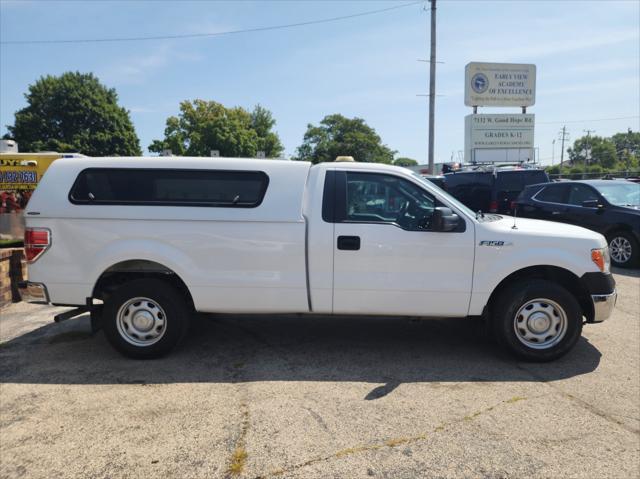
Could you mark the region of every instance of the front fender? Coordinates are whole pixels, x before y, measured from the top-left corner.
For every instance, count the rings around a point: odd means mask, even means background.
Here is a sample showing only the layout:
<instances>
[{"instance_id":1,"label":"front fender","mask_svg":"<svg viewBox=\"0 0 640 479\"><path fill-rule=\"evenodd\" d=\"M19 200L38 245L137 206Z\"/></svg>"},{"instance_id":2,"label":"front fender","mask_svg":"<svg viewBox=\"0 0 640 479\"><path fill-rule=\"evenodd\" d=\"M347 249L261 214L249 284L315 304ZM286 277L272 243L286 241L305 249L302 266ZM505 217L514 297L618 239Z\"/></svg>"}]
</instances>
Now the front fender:
<instances>
[{"instance_id":1,"label":"front fender","mask_svg":"<svg viewBox=\"0 0 640 479\"><path fill-rule=\"evenodd\" d=\"M483 310L495 288L506 278L515 272L526 268L535 267L551 266L567 270L579 278L587 272L599 272L598 268L590 259L590 251L579 249L571 250L547 247L533 247L521 250L510 250L510 246L492 247L476 246L476 263L473 276L473 288L470 302L469 315L481 315Z\"/></svg>"}]
</instances>

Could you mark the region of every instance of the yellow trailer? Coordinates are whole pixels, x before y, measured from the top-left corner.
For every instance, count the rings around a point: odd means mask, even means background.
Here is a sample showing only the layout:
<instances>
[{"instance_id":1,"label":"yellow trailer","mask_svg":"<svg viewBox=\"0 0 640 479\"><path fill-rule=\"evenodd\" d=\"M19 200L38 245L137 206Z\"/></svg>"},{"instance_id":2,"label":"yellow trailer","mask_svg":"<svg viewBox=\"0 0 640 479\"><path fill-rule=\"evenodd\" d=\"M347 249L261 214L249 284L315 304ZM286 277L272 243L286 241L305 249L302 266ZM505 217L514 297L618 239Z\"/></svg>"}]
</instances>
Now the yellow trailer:
<instances>
[{"instance_id":1,"label":"yellow trailer","mask_svg":"<svg viewBox=\"0 0 640 479\"><path fill-rule=\"evenodd\" d=\"M0 241L21 238L24 230L22 213L33 191L51 164L56 160L63 157L81 157L85 155L53 152L23 153L9 151L0 153Z\"/></svg>"},{"instance_id":2,"label":"yellow trailer","mask_svg":"<svg viewBox=\"0 0 640 479\"><path fill-rule=\"evenodd\" d=\"M63 154L54 152L46 152L42 153L0 153L0 191L30 191L34 190L37 184L53 161L63 156Z\"/></svg>"}]
</instances>

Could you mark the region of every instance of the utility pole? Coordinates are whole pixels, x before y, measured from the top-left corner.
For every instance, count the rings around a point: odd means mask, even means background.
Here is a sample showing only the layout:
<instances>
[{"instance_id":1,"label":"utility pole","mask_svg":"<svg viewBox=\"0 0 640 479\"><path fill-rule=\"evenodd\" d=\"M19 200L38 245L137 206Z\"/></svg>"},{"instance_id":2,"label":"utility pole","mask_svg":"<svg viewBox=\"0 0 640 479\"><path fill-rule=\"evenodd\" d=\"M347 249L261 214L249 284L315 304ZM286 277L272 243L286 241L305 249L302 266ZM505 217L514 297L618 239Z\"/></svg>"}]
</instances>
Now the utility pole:
<instances>
[{"instance_id":1,"label":"utility pole","mask_svg":"<svg viewBox=\"0 0 640 479\"><path fill-rule=\"evenodd\" d=\"M430 69L429 92L429 119L428 142L428 162L430 174L435 174L434 155L434 128L435 106L435 84L436 62L436 0L429 0L431 5L431 15L430 19L431 23L430 40Z\"/></svg>"},{"instance_id":2,"label":"utility pole","mask_svg":"<svg viewBox=\"0 0 640 479\"><path fill-rule=\"evenodd\" d=\"M555 146L556 140L555 138L552 142L552 166L554 165L555 155Z\"/></svg>"},{"instance_id":3,"label":"utility pole","mask_svg":"<svg viewBox=\"0 0 640 479\"><path fill-rule=\"evenodd\" d=\"M568 138L568 134L566 130L566 124L562 129L559 134L561 135L559 139L561 140L561 150L560 171L560 178L562 174L563 162L565 147L564 148L565 142Z\"/></svg>"},{"instance_id":4,"label":"utility pole","mask_svg":"<svg viewBox=\"0 0 640 479\"><path fill-rule=\"evenodd\" d=\"M591 154L590 133L595 133L595 130L591 130L587 129L588 130L583 130L587 135L587 142L585 151L584 164L584 171L583 178L586 178L587 170L588 160L590 160Z\"/></svg>"},{"instance_id":5,"label":"utility pole","mask_svg":"<svg viewBox=\"0 0 640 479\"><path fill-rule=\"evenodd\" d=\"M625 178L628 177L629 173L630 163L631 151L631 147L630 138L632 133L632 129L628 126L627 136L625 140L625 159L626 157L625 164L626 169L625 174Z\"/></svg>"}]
</instances>

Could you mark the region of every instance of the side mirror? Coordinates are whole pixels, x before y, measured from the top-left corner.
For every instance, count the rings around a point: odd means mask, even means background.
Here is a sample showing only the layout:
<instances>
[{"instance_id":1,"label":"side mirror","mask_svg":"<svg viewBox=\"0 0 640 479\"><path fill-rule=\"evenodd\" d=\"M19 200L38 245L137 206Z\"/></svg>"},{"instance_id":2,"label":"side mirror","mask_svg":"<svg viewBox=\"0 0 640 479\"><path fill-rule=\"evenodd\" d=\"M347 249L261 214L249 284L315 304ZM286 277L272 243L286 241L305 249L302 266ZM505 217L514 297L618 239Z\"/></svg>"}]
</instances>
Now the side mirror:
<instances>
[{"instance_id":1,"label":"side mirror","mask_svg":"<svg viewBox=\"0 0 640 479\"><path fill-rule=\"evenodd\" d=\"M450 208L446 207L436 207L433 213L432 222L432 231L439 232L447 232L455 230L458 226L459 222L459 218Z\"/></svg>"},{"instance_id":2,"label":"side mirror","mask_svg":"<svg viewBox=\"0 0 640 479\"><path fill-rule=\"evenodd\" d=\"M603 206L599 201L594 199L595 200L586 200L582 202L582 207L589 208L603 208Z\"/></svg>"}]
</instances>

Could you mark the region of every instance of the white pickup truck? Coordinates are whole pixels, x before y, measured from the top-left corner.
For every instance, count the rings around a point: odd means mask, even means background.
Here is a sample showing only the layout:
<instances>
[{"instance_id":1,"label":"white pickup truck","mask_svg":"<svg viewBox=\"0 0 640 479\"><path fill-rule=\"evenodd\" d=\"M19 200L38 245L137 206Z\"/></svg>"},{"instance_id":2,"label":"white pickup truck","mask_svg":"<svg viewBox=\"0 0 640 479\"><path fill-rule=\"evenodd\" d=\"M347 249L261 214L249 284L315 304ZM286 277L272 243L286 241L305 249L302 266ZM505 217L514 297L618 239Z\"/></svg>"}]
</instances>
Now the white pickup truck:
<instances>
[{"instance_id":1,"label":"white pickup truck","mask_svg":"<svg viewBox=\"0 0 640 479\"><path fill-rule=\"evenodd\" d=\"M171 157L167 158L77 158L56 160L43 178L27 207L25 245L30 281L20 285L24 300L80 307L77 311L91 310L94 327L102 327L112 345L126 355L141 358L157 357L170 351L185 333L192 312L241 313L286 313L439 317L480 317L501 344L524 360L548 361L566 354L578 341L584 323L603 322L611 313L616 301L615 283L609 271L608 245L602 235L576 226L473 212L442 190L406 169L378 164L338 162L321 164L270 160Z\"/></svg>"}]
</instances>

